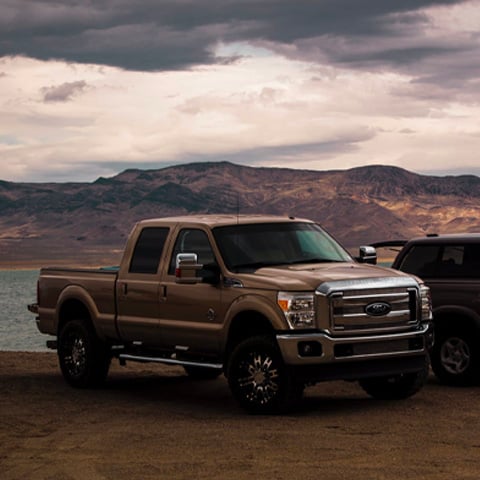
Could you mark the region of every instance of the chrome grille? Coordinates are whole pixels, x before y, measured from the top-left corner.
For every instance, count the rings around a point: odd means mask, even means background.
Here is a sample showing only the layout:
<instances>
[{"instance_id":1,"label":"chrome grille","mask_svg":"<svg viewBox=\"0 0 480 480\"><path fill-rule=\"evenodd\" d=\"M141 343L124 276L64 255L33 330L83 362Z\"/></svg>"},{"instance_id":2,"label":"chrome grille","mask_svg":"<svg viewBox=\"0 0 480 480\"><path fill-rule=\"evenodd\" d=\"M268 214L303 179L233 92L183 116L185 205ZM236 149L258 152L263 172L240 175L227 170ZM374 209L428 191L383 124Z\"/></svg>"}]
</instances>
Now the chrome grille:
<instances>
[{"instance_id":1,"label":"chrome grille","mask_svg":"<svg viewBox=\"0 0 480 480\"><path fill-rule=\"evenodd\" d=\"M405 330L418 323L418 285L413 278L403 277L390 277L377 279L366 279L355 281L326 282L317 289L319 313L317 320L319 327L328 330L334 335L362 333L397 331Z\"/></svg>"}]
</instances>

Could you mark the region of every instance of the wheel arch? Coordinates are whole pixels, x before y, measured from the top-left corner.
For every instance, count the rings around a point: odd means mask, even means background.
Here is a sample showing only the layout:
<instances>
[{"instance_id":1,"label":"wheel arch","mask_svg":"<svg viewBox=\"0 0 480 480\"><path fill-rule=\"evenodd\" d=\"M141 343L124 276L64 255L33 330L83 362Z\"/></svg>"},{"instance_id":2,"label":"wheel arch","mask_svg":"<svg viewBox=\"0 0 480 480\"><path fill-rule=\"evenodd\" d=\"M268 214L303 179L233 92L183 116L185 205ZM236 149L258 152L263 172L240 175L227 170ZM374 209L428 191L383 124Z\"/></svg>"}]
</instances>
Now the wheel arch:
<instances>
[{"instance_id":1,"label":"wheel arch","mask_svg":"<svg viewBox=\"0 0 480 480\"><path fill-rule=\"evenodd\" d=\"M57 302L56 315L56 322L57 336L62 328L69 320L84 320L99 338L103 338L100 331L96 327L94 319L98 317L98 311L93 300L83 288L76 286L70 286L63 290Z\"/></svg>"},{"instance_id":2,"label":"wheel arch","mask_svg":"<svg viewBox=\"0 0 480 480\"><path fill-rule=\"evenodd\" d=\"M444 306L433 310L433 319L434 327L438 330L448 330L456 327L471 330L474 332L480 333L480 315L468 308L459 306Z\"/></svg>"},{"instance_id":3,"label":"wheel arch","mask_svg":"<svg viewBox=\"0 0 480 480\"><path fill-rule=\"evenodd\" d=\"M224 343L223 350L226 364L228 357L234 347L240 342L249 337L260 335L273 335L275 331L286 329L285 321L277 305L266 298L255 295L249 295L237 299L226 315Z\"/></svg>"},{"instance_id":4,"label":"wheel arch","mask_svg":"<svg viewBox=\"0 0 480 480\"><path fill-rule=\"evenodd\" d=\"M242 341L253 336L268 335L273 335L274 331L275 331L270 321L264 314L259 312L256 310L247 310L240 312L232 319L228 333L225 350L226 356Z\"/></svg>"}]
</instances>

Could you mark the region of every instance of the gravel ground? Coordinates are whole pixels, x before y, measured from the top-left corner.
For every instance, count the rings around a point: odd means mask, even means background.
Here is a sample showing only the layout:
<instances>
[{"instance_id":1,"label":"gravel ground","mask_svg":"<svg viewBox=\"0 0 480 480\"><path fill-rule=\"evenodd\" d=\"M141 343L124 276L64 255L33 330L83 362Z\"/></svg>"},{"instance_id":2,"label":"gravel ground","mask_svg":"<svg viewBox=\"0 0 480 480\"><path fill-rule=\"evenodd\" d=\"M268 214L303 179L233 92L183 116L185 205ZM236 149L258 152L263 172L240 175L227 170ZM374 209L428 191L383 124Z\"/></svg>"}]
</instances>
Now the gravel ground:
<instances>
[{"instance_id":1,"label":"gravel ground","mask_svg":"<svg viewBox=\"0 0 480 480\"><path fill-rule=\"evenodd\" d=\"M370 399L356 383L332 382L309 387L298 411L287 416L251 416L244 413L233 400L223 377L210 381L195 381L187 377L180 368L148 364L129 364L122 368L114 361L107 385L101 390L76 390L64 384L53 353L22 353L0 352L0 476L1 480L20 479L78 480L95 479L135 480L164 479L254 479L325 480L347 479L364 480L387 479L480 479L479 388L452 388L439 385L432 376L423 391L408 400L389 402Z\"/></svg>"}]
</instances>

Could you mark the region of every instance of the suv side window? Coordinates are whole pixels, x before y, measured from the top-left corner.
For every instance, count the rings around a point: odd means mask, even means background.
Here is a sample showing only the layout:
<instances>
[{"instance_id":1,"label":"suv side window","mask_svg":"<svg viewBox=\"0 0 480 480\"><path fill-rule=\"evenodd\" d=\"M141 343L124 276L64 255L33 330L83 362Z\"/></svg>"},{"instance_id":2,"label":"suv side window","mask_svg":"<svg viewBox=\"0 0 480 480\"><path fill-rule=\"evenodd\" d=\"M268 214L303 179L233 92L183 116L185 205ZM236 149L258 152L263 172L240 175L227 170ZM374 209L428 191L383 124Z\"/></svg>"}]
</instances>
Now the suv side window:
<instances>
[{"instance_id":1,"label":"suv side window","mask_svg":"<svg viewBox=\"0 0 480 480\"><path fill-rule=\"evenodd\" d=\"M464 264L465 276L469 277L480 278L480 244L465 244Z\"/></svg>"},{"instance_id":2,"label":"suv side window","mask_svg":"<svg viewBox=\"0 0 480 480\"><path fill-rule=\"evenodd\" d=\"M446 245L443 249L442 254L438 266L436 274L441 277L450 277L461 276L463 272L464 260L464 246L460 245Z\"/></svg>"},{"instance_id":3,"label":"suv side window","mask_svg":"<svg viewBox=\"0 0 480 480\"><path fill-rule=\"evenodd\" d=\"M156 274L169 229L164 227L147 227L142 230L135 246L131 261L129 268L129 273Z\"/></svg>"},{"instance_id":4,"label":"suv side window","mask_svg":"<svg viewBox=\"0 0 480 480\"><path fill-rule=\"evenodd\" d=\"M480 276L480 245L472 244L466 244L464 245L448 245L444 247L441 264L438 272L438 276L449 278L456 277L464 277L471 278Z\"/></svg>"},{"instance_id":5,"label":"suv side window","mask_svg":"<svg viewBox=\"0 0 480 480\"><path fill-rule=\"evenodd\" d=\"M440 245L416 245L412 246L405 256L399 268L401 270L418 276L422 278L436 277L443 278L454 278L465 277L469 278L480 277L480 244L458 244Z\"/></svg>"},{"instance_id":6,"label":"suv side window","mask_svg":"<svg viewBox=\"0 0 480 480\"><path fill-rule=\"evenodd\" d=\"M399 267L399 269L405 272L423 277L430 277L434 275L437 261L439 257L441 246L439 245L413 245L407 253Z\"/></svg>"},{"instance_id":7,"label":"suv side window","mask_svg":"<svg viewBox=\"0 0 480 480\"><path fill-rule=\"evenodd\" d=\"M216 264L216 260L207 235L203 230L195 229L184 229L179 232L173 251L168 273L171 276L175 273L176 257L178 253L196 253L198 257L198 263L203 265ZM199 271L199 276L202 276L202 270Z\"/></svg>"}]
</instances>

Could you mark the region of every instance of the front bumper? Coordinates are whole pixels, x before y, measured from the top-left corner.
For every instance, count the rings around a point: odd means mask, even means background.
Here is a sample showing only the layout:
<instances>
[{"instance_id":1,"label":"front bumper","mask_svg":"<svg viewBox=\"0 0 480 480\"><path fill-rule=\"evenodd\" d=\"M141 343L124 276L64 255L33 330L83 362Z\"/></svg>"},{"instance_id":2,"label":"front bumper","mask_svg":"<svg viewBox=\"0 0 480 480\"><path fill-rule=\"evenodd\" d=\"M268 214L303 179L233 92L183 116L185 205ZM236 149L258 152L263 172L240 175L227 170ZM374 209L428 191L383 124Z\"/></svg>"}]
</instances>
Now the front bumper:
<instances>
[{"instance_id":1,"label":"front bumper","mask_svg":"<svg viewBox=\"0 0 480 480\"><path fill-rule=\"evenodd\" d=\"M350 337L333 337L326 333L283 333L277 334L276 338L285 363L291 366L307 366L350 363L358 361L375 360L413 356L425 356L433 341L433 332L432 323L421 323L417 330L399 333Z\"/></svg>"}]
</instances>

